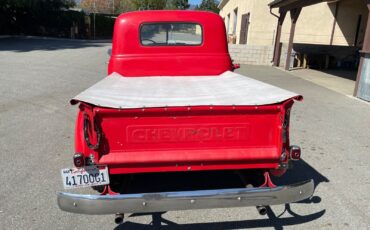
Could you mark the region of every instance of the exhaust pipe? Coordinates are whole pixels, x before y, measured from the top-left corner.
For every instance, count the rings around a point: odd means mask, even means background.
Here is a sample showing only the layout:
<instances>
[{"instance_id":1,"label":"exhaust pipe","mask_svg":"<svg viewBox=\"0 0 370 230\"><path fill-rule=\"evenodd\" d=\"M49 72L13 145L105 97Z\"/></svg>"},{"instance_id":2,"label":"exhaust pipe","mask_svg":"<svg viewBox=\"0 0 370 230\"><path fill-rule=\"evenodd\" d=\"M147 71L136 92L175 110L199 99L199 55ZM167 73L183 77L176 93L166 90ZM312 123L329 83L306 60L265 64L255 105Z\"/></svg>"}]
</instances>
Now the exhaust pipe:
<instances>
[{"instance_id":1,"label":"exhaust pipe","mask_svg":"<svg viewBox=\"0 0 370 230\"><path fill-rule=\"evenodd\" d=\"M116 224L122 224L124 219L124 214L123 213L119 213L115 215L115 219L114 220Z\"/></svg>"},{"instance_id":2,"label":"exhaust pipe","mask_svg":"<svg viewBox=\"0 0 370 230\"><path fill-rule=\"evenodd\" d=\"M245 185L246 188L253 188L254 186L250 182L246 176L247 175L242 173L244 172L240 171L236 171L237 175L239 175L240 178ZM266 215L267 213L267 206L256 206L256 208L259 214L262 215Z\"/></svg>"},{"instance_id":3,"label":"exhaust pipe","mask_svg":"<svg viewBox=\"0 0 370 230\"><path fill-rule=\"evenodd\" d=\"M267 210L266 206L256 206L256 208L259 214L262 215L266 215L267 214Z\"/></svg>"}]
</instances>

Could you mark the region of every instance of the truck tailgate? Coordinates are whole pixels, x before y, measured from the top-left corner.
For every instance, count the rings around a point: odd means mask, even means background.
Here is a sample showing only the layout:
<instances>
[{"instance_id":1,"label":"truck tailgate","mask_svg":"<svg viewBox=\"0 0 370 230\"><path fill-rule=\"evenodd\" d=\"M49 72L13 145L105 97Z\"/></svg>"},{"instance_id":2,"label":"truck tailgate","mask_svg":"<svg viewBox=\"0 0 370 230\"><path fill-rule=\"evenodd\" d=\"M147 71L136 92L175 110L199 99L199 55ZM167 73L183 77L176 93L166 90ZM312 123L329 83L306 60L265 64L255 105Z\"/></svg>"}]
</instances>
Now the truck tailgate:
<instances>
[{"instance_id":1,"label":"truck tailgate","mask_svg":"<svg viewBox=\"0 0 370 230\"><path fill-rule=\"evenodd\" d=\"M123 110L99 108L94 109L95 119L99 120L103 136L99 160L99 164L106 164L110 166L111 174L115 172L114 167L121 168L118 173L122 173L122 167L126 168L128 173L131 169L147 171L154 167L162 167L163 171L171 171L183 168L197 170L214 169L219 166L230 168L246 167L251 168L267 168L276 167L281 153L282 140L281 136L283 109L283 105L270 105L266 106L214 106L156 108Z\"/></svg>"}]
</instances>

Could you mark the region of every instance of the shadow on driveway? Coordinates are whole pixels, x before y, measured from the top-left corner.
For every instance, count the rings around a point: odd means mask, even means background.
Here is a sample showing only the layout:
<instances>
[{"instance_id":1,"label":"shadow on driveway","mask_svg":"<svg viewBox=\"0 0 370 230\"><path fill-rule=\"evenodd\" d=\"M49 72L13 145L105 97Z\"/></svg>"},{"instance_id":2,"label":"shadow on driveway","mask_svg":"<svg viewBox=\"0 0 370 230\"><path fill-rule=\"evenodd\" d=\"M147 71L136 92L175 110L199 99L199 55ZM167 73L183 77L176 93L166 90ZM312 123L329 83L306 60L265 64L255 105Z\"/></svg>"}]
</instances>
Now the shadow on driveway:
<instances>
[{"instance_id":1,"label":"shadow on driveway","mask_svg":"<svg viewBox=\"0 0 370 230\"><path fill-rule=\"evenodd\" d=\"M273 211L268 206L268 214L267 212L268 219L249 220L241 221L231 221L219 222L205 223L185 224L181 224L181 225L165 219L160 216L164 213L158 213L152 214L153 220L151 224L147 225L135 223L128 221L118 226L115 230L133 229L140 230L167 229L184 230L195 230L226 229L244 229L257 228L272 227L278 230L283 229L284 226L288 226L306 223L317 219L321 217L325 214L325 210L313 214L302 216L295 214L291 217L285 217L281 218L275 215ZM166 225L162 225L163 222ZM290 205L285 205L288 207Z\"/></svg>"},{"instance_id":2,"label":"shadow on driveway","mask_svg":"<svg viewBox=\"0 0 370 230\"><path fill-rule=\"evenodd\" d=\"M111 43L111 40L97 41L75 40L62 39L46 38L42 38L12 37L7 38L0 38L0 51L28 52L36 50L47 51L57 50L62 49L77 49L89 47L101 47Z\"/></svg>"},{"instance_id":3,"label":"shadow on driveway","mask_svg":"<svg viewBox=\"0 0 370 230\"><path fill-rule=\"evenodd\" d=\"M270 227L279 230L284 228L284 226L290 226L302 224L316 220L322 217L326 211L325 209L315 213L307 215L300 215L294 212L289 204L286 204L283 213L276 215L270 207L267 207L267 219L262 219L239 221L229 221L205 223L183 224L178 224L162 217L165 212L159 213L145 213L141 214L139 213L133 214L129 217L142 216L152 216L152 221L149 225L145 224L135 223L128 220L115 228L115 230L134 229L142 230L157 229L177 229L181 230L194 229L203 229L207 230L212 229L244 229ZM289 184L293 184L297 182L312 179L314 180L315 188L322 182L329 182L328 178L323 175L308 164L303 160L294 163L293 169L289 170L282 178L272 178L275 184L280 185ZM321 198L315 195L310 198L302 201L296 203L309 203L316 204L321 202ZM227 172L222 180L230 186L230 181L238 181L232 178L226 179L228 173ZM287 212L290 216L286 217L281 216ZM240 183L236 182L235 187L239 187ZM234 175L236 174L229 173L229 176ZM219 178L219 171L217 177ZM208 177L209 181L212 179Z\"/></svg>"}]
</instances>

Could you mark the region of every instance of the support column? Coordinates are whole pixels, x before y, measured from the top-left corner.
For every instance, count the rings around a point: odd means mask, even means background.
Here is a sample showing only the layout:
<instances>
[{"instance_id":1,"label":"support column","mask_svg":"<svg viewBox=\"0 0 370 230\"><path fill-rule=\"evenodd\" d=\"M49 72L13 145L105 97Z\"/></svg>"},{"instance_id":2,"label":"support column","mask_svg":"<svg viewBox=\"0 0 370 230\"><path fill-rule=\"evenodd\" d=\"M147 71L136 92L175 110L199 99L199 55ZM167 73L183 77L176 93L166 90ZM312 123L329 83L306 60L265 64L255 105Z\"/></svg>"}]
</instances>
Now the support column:
<instances>
[{"instance_id":1,"label":"support column","mask_svg":"<svg viewBox=\"0 0 370 230\"><path fill-rule=\"evenodd\" d=\"M273 66L279 66L280 59L281 53L280 44L282 28L283 24L287 11L281 11L280 9L280 15L278 19L278 21L276 33L274 49Z\"/></svg>"},{"instance_id":2,"label":"support column","mask_svg":"<svg viewBox=\"0 0 370 230\"><path fill-rule=\"evenodd\" d=\"M361 76L364 76L363 72L365 71L364 64L366 58L369 58L370 52L370 0L366 0L367 7L369 12L368 15L367 25L365 33L364 41L362 49L360 52L361 55L360 62L356 79L356 83L354 91L354 96L361 96L359 95L358 95L359 85L361 80ZM370 90L370 89L368 90L369 92Z\"/></svg>"},{"instance_id":3,"label":"support column","mask_svg":"<svg viewBox=\"0 0 370 230\"><path fill-rule=\"evenodd\" d=\"M335 29L337 23L337 19L339 4L340 2L339 1L335 3L335 11L333 23L331 36L330 41L330 45L332 45L333 44Z\"/></svg>"},{"instance_id":4,"label":"support column","mask_svg":"<svg viewBox=\"0 0 370 230\"><path fill-rule=\"evenodd\" d=\"M289 39L287 55L285 67L285 70L289 70L290 64L291 56L293 45L294 36L296 24L297 21L299 16L302 9L301 7L299 8L295 8L291 10L290 9L291 24L290 35Z\"/></svg>"}]
</instances>

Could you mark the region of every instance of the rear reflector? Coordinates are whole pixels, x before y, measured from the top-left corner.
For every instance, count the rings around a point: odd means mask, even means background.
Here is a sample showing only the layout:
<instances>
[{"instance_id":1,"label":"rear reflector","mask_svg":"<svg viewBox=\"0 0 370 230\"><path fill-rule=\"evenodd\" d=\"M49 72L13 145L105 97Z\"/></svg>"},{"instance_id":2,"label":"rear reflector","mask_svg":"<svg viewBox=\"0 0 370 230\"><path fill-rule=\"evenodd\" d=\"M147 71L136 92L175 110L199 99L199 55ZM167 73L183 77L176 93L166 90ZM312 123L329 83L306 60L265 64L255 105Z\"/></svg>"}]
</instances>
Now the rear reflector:
<instances>
[{"instance_id":1,"label":"rear reflector","mask_svg":"<svg viewBox=\"0 0 370 230\"><path fill-rule=\"evenodd\" d=\"M79 168L84 166L84 158L83 154L79 153L75 153L73 157L73 160L75 167Z\"/></svg>"},{"instance_id":2,"label":"rear reflector","mask_svg":"<svg viewBox=\"0 0 370 230\"><path fill-rule=\"evenodd\" d=\"M291 145L289 151L290 155L290 159L295 161L300 160L301 156L301 148L298 146L293 145L292 147Z\"/></svg>"}]
</instances>

